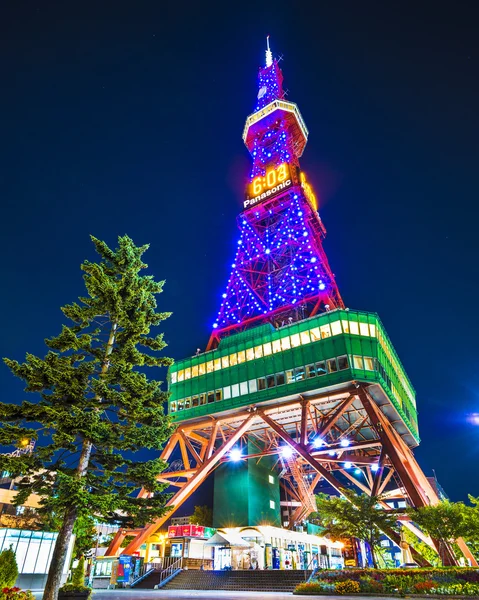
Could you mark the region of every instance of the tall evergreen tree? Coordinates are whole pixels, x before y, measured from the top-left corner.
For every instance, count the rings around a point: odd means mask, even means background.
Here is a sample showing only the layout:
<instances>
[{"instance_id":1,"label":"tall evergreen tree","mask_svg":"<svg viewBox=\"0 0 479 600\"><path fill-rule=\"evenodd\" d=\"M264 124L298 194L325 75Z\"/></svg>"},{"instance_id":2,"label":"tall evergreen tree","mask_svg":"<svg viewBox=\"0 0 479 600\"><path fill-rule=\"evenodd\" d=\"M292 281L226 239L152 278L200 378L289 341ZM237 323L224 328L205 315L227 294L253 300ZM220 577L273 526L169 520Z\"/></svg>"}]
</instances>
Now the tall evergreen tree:
<instances>
[{"instance_id":1,"label":"tall evergreen tree","mask_svg":"<svg viewBox=\"0 0 479 600\"><path fill-rule=\"evenodd\" d=\"M26 382L26 391L39 394L39 401L16 404L0 403L0 445L20 445L23 438L38 439L35 452L17 457L0 456L0 468L21 479L15 502L20 505L32 492L41 496L41 512L60 515L61 523L43 598L49 600L56 599L73 527L78 517L92 515L101 521L128 526L140 525L164 513L167 499L157 478L166 465L158 458L147 460L139 451L146 449L159 451L171 432L170 424L162 408L168 396L161 388L161 382L148 378L140 367L165 367L172 363L171 359L157 355L165 346L162 334L150 335L151 328L159 325L170 313L157 312L156 295L162 292L163 282L155 282L152 276L139 274L148 266L141 259L148 246L137 247L128 236L118 238L118 249L112 250L104 242L91 237L100 259L97 263L86 261L81 266L88 295L61 309L70 322L58 336L45 340L49 350L44 359L27 353L25 363L4 359L13 374ZM140 499L135 491L142 487L149 493Z\"/></svg>"}]
</instances>

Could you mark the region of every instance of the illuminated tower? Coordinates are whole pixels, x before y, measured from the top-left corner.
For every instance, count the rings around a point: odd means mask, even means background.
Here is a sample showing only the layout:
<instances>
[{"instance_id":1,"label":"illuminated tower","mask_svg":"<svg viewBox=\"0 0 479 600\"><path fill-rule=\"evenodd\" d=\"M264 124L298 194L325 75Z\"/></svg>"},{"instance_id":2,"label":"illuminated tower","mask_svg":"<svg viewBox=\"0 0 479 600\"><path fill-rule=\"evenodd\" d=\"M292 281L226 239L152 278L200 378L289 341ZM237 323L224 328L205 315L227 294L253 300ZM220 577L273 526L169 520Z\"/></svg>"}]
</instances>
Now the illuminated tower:
<instances>
[{"instance_id":1,"label":"illuminated tower","mask_svg":"<svg viewBox=\"0 0 479 600\"><path fill-rule=\"evenodd\" d=\"M276 60L272 58L268 43L266 66L259 70L257 103L254 112L247 118L243 134L243 139L252 157L252 166L244 203L245 211L237 218L240 231L237 251L210 342L209 347L215 346L221 337L266 321L278 326L285 323L300 320L318 313L344 306L322 245L326 231L318 214L316 198L298 164L307 142L308 132L297 105L284 99L283 76Z\"/></svg>"},{"instance_id":2,"label":"illuminated tower","mask_svg":"<svg viewBox=\"0 0 479 600\"><path fill-rule=\"evenodd\" d=\"M207 351L176 362L169 370L169 412L176 428L161 456L165 461L178 457L158 479L174 486L176 491L168 504L173 512L135 531L120 530L106 553L116 554L125 535L135 532L136 536L123 552L129 555L151 540L156 531L215 470L215 509L221 525L251 526L264 520L290 527L301 523L315 508L314 489L322 481L340 493L353 484L357 490L373 495L399 491L415 507L439 503L437 494L415 460L412 449L419 444L415 391L377 314L345 308L322 246L325 230L318 213L315 195L298 163L309 135L297 106L284 99L281 71L268 46L265 67L260 69L256 110L247 118L243 139L253 159L242 212L237 219L240 232L237 251ZM451 565L457 562L447 542L440 549ZM476 564L465 542L457 540L464 554ZM398 545L401 539L393 531L385 532ZM406 516L402 523L418 532ZM439 540L423 539L436 548ZM428 562L416 555L419 564Z\"/></svg>"}]
</instances>

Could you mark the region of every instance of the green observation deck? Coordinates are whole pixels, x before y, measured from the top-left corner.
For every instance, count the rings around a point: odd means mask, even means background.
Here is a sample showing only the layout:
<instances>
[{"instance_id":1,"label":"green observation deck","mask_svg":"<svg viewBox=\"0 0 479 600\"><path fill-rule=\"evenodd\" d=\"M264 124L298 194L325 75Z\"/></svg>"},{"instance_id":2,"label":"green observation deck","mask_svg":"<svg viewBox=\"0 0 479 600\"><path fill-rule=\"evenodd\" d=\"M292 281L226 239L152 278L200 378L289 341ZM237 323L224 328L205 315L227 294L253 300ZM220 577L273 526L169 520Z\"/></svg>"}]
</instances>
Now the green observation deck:
<instances>
[{"instance_id":1,"label":"green observation deck","mask_svg":"<svg viewBox=\"0 0 479 600\"><path fill-rule=\"evenodd\" d=\"M306 398L340 391L350 386L354 382L370 384L370 394L408 445L412 447L419 443L415 392L377 314L350 310L338 309L275 329L271 324L265 324L222 339L217 349L176 362L170 369L168 376L170 390L169 413L174 422L190 421L212 414L232 414L245 406L277 404L300 395Z\"/></svg>"}]
</instances>

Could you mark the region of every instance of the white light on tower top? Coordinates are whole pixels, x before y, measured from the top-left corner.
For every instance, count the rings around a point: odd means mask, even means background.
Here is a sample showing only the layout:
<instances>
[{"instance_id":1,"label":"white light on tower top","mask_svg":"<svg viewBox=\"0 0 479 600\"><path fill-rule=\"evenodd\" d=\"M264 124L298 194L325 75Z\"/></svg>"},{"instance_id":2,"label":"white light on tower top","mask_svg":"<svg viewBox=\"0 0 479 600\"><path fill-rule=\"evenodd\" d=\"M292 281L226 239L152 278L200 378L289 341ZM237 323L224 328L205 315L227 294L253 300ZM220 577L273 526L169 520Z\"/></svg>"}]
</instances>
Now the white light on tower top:
<instances>
[{"instance_id":1,"label":"white light on tower top","mask_svg":"<svg viewBox=\"0 0 479 600\"><path fill-rule=\"evenodd\" d=\"M268 67L272 66L273 62L272 52L271 51L269 45L269 34L267 37L266 62L266 67Z\"/></svg>"}]
</instances>

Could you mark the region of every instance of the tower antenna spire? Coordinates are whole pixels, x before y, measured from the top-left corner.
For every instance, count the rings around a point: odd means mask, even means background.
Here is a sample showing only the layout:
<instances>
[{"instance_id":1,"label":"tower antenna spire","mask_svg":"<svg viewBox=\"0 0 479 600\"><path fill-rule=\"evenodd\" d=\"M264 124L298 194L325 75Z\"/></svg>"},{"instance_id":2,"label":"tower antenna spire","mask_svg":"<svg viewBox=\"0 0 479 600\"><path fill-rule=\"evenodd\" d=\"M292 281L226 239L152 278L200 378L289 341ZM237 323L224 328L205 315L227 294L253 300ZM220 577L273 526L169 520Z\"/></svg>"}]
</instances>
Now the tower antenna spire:
<instances>
[{"instance_id":1,"label":"tower antenna spire","mask_svg":"<svg viewBox=\"0 0 479 600\"><path fill-rule=\"evenodd\" d=\"M269 36L270 38L269 34L266 39L267 39L266 59L266 67L268 67L272 66L273 62L272 52L271 52L269 44Z\"/></svg>"}]
</instances>

